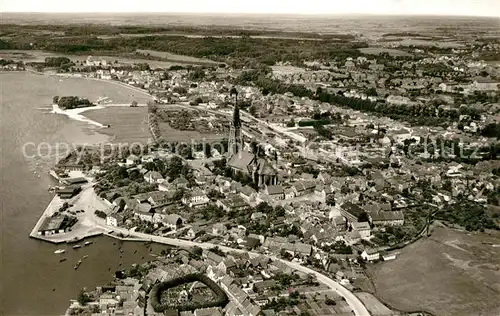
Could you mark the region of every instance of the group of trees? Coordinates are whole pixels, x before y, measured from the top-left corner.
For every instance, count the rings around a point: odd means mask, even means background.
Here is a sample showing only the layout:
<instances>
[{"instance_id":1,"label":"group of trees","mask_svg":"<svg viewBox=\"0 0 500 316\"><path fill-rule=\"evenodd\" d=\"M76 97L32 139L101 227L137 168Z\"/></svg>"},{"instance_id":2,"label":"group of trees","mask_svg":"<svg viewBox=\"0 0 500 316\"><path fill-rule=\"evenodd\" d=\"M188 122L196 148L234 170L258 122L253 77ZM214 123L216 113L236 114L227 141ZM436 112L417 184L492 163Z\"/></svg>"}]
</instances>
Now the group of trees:
<instances>
[{"instance_id":1,"label":"group of trees","mask_svg":"<svg viewBox=\"0 0 500 316\"><path fill-rule=\"evenodd\" d=\"M106 213L100 210L97 210L93 213L95 213L95 215L101 218L105 219L107 217Z\"/></svg>"},{"instance_id":2,"label":"group of trees","mask_svg":"<svg viewBox=\"0 0 500 316\"><path fill-rule=\"evenodd\" d=\"M376 239L375 241L382 245L394 245L406 240L412 239L414 235L414 230L408 231L409 228L397 227L388 226L384 231L377 231L375 234Z\"/></svg>"},{"instance_id":3,"label":"group of trees","mask_svg":"<svg viewBox=\"0 0 500 316\"><path fill-rule=\"evenodd\" d=\"M82 107L94 106L94 104L87 99L81 98L74 96L66 96L62 97L54 96L53 99L54 104L58 104L59 107L63 109L72 109Z\"/></svg>"},{"instance_id":4,"label":"group of trees","mask_svg":"<svg viewBox=\"0 0 500 316\"><path fill-rule=\"evenodd\" d=\"M482 129L481 134L482 136L489 137L494 137L498 139L500 139L500 123L492 123L487 125Z\"/></svg>"},{"instance_id":5,"label":"group of trees","mask_svg":"<svg viewBox=\"0 0 500 316\"><path fill-rule=\"evenodd\" d=\"M198 67L188 72L188 79L191 81L200 81L204 79L206 75L204 69L200 67Z\"/></svg>"},{"instance_id":6,"label":"group of trees","mask_svg":"<svg viewBox=\"0 0 500 316\"><path fill-rule=\"evenodd\" d=\"M447 205L442 209L441 209L435 214L435 218L447 221L452 224L456 224L466 228L467 231L484 231L484 229L498 229L498 227L493 219L488 215L484 206L480 204L468 200L464 200L452 205Z\"/></svg>"},{"instance_id":7,"label":"group of trees","mask_svg":"<svg viewBox=\"0 0 500 316\"><path fill-rule=\"evenodd\" d=\"M69 58L65 57L46 57L45 60L45 66L48 67L54 67L59 68L63 70L68 70L72 65L73 67L73 63Z\"/></svg>"},{"instance_id":8,"label":"group of trees","mask_svg":"<svg viewBox=\"0 0 500 316\"><path fill-rule=\"evenodd\" d=\"M80 305L87 305L85 304L91 301L91 300L88 294L82 289L79 293L77 297L77 300Z\"/></svg>"},{"instance_id":9,"label":"group of trees","mask_svg":"<svg viewBox=\"0 0 500 316\"><path fill-rule=\"evenodd\" d=\"M335 243L330 246L325 246L324 245L323 250L328 251L333 251L338 254L352 254L353 252L352 248L343 241L336 241Z\"/></svg>"},{"instance_id":10,"label":"group of trees","mask_svg":"<svg viewBox=\"0 0 500 316\"><path fill-rule=\"evenodd\" d=\"M166 161L159 159L157 159L152 162L148 162L143 165L144 168L150 171L156 171L160 173L163 177L168 179L172 181L182 176L183 176L191 183L195 182L194 181L192 170L188 164L184 164L181 158L177 156L173 156L173 157Z\"/></svg>"},{"instance_id":11,"label":"group of trees","mask_svg":"<svg viewBox=\"0 0 500 316\"><path fill-rule=\"evenodd\" d=\"M260 88L264 95L273 94L283 94L289 92L298 97L307 97L312 98L315 93L302 85L290 84L285 84L278 80L270 78L268 75L272 70L268 67L261 67L257 69L248 70L241 73L239 77L235 80L235 84L248 85L254 85Z\"/></svg>"},{"instance_id":12,"label":"group of trees","mask_svg":"<svg viewBox=\"0 0 500 316\"><path fill-rule=\"evenodd\" d=\"M390 104L382 102L375 102L368 100L364 100L357 98L346 97L340 93L338 94L332 94L318 88L316 92L315 98L322 102L327 102L333 104L337 104L360 111L373 113L386 116L395 119L402 119L417 125L442 125L452 121L458 121L460 115L469 115L473 121L480 118L480 111L474 108L465 106L464 107L448 109L441 106L437 103L430 103L423 105L402 105Z\"/></svg>"}]
</instances>

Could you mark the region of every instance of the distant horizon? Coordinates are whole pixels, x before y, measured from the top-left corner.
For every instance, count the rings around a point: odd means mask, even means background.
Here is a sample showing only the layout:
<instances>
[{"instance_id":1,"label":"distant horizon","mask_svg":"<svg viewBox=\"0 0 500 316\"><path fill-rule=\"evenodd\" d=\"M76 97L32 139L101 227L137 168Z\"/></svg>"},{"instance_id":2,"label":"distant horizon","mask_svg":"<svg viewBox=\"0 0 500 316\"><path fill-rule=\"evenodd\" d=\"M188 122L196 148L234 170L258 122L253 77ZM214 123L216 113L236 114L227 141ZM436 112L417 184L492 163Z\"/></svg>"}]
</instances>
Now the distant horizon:
<instances>
[{"instance_id":1,"label":"distant horizon","mask_svg":"<svg viewBox=\"0 0 500 316\"><path fill-rule=\"evenodd\" d=\"M485 17L500 18L500 1L496 0L348 0L309 0L305 2L281 0L185 0L181 1L171 0L126 0L97 0L75 1L53 0L1 0L0 5L0 12L4 13L47 14L67 13L86 14L94 14L101 13L114 14L129 13L134 14L141 13L152 14L197 14L212 15L216 14L253 15L257 14L272 15L287 15L326 16L353 15L412 16L442 16Z\"/></svg>"},{"instance_id":2,"label":"distant horizon","mask_svg":"<svg viewBox=\"0 0 500 316\"><path fill-rule=\"evenodd\" d=\"M80 12L49 12L35 11L31 12L11 11L0 11L0 14L31 15L86 15L90 14L97 15L108 15L112 14L127 15L192 15L215 16L294 16L317 17L331 17L354 16L385 17L434 17L477 18L489 18L498 19L500 24L500 16L488 15L475 15L453 14L431 13L272 13L250 12L187 12L183 11L175 12L129 12L125 11L93 12L94 11Z\"/></svg>"}]
</instances>

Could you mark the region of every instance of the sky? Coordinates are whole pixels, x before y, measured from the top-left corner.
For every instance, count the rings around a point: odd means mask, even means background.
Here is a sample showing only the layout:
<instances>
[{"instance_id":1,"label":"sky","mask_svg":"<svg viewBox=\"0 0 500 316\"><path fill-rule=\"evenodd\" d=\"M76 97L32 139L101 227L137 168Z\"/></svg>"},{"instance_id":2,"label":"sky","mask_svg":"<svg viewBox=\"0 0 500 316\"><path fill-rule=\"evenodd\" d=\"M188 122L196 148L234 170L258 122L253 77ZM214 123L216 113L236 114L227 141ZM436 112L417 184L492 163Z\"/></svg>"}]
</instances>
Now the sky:
<instances>
[{"instance_id":1,"label":"sky","mask_svg":"<svg viewBox=\"0 0 500 316\"><path fill-rule=\"evenodd\" d=\"M0 0L0 12L170 12L175 13L179 12L200 13L263 13L286 14L378 14L443 15L489 16L500 17L500 0L309 0L303 1L293 0L148 0Z\"/></svg>"}]
</instances>

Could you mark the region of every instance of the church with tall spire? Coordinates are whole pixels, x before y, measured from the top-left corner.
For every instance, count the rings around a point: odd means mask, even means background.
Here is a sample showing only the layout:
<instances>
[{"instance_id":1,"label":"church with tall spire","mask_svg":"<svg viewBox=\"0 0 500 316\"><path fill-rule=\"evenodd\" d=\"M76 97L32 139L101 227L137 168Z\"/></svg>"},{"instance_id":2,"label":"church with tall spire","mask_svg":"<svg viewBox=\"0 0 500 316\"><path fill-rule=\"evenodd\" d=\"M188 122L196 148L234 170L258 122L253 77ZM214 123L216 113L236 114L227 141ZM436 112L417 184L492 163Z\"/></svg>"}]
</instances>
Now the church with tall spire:
<instances>
[{"instance_id":1,"label":"church with tall spire","mask_svg":"<svg viewBox=\"0 0 500 316\"><path fill-rule=\"evenodd\" d=\"M230 128L228 143L228 160L227 165L231 168L233 172L249 176L257 186L274 185L278 184L278 175L276 169L264 158L260 158L249 152L244 149L244 144L242 132L242 126L239 107L237 101L237 96L238 94L235 88L231 88L230 96L235 95L235 99L233 117Z\"/></svg>"},{"instance_id":2,"label":"church with tall spire","mask_svg":"<svg viewBox=\"0 0 500 316\"><path fill-rule=\"evenodd\" d=\"M229 157L237 153L242 150L244 145L243 138L241 130L241 122L238 104L235 102L233 115L233 119L231 123L229 134L228 147L228 153Z\"/></svg>"}]
</instances>

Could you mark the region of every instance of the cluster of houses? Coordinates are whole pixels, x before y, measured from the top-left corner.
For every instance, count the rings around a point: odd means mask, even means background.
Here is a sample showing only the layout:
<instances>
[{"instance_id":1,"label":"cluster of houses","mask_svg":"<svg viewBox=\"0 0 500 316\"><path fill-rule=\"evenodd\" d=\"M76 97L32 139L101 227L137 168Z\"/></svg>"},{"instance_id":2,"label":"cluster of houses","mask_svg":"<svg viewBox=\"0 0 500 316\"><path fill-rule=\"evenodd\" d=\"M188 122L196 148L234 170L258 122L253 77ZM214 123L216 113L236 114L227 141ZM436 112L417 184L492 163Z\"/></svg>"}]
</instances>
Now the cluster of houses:
<instances>
[{"instance_id":1,"label":"cluster of houses","mask_svg":"<svg viewBox=\"0 0 500 316\"><path fill-rule=\"evenodd\" d=\"M248 254L226 254L220 251L204 250L201 256L193 255L194 249L170 251L153 262L132 268L143 273L118 280L111 285L99 287L94 291L88 293L89 301L83 306L77 300L73 300L66 314L77 315L86 311L92 311L92 315L170 315L193 316L217 315L242 316L275 315L286 310L288 314L299 314L306 312L311 314L344 316L352 314L352 310L340 296L326 286L319 283L312 276L293 270L280 260L271 260L267 255L250 258ZM155 284L194 273L203 273L215 282L228 295L229 303L224 306L183 311L171 310L165 314L155 312L150 302L149 293ZM271 301L287 300L295 293L305 294L294 307L282 306L279 311L272 308ZM185 302L198 287L189 285L178 294L178 302ZM290 279L289 283L283 283L281 279ZM327 299L334 303L326 304Z\"/></svg>"}]
</instances>

